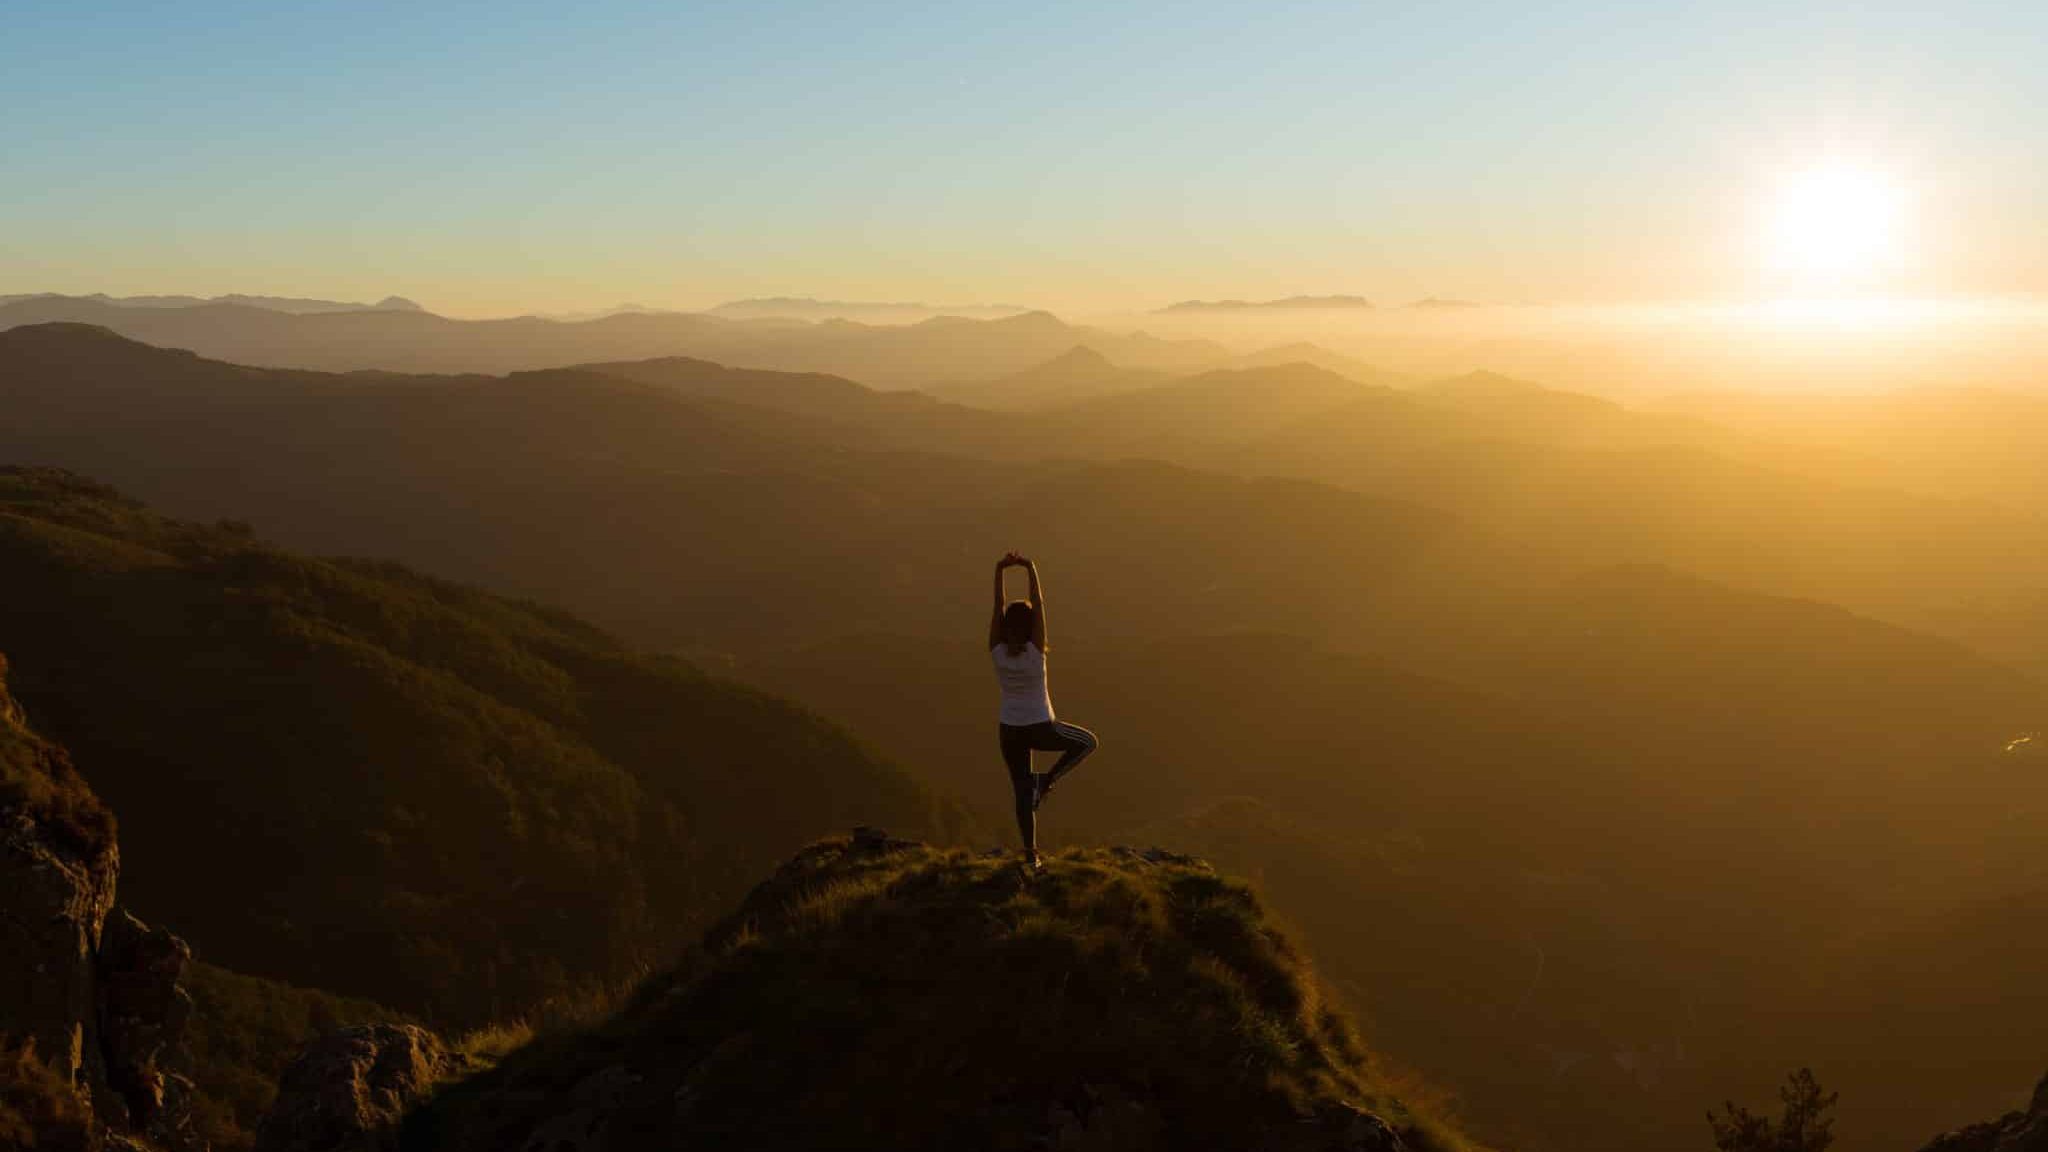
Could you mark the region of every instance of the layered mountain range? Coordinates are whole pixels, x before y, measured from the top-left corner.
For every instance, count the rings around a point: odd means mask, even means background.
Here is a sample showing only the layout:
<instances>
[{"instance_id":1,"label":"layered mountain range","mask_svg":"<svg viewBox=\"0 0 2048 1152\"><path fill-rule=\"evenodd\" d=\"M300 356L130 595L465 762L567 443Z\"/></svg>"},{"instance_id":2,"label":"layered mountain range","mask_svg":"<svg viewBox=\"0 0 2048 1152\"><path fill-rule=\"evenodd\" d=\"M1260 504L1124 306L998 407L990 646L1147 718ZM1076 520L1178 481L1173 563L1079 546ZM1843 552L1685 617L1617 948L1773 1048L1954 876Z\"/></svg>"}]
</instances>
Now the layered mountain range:
<instances>
[{"instance_id":1,"label":"layered mountain range","mask_svg":"<svg viewBox=\"0 0 2048 1152\"><path fill-rule=\"evenodd\" d=\"M1451 1089L1479 1137L1513 1147L1629 1148L1699 1141L1705 1102L1755 1096L1802 1062L1843 1092L1843 1138L1895 1149L2008 1106L2039 1075L2032 916L2048 886L2034 833L2048 807L2038 629L2048 618L2047 554L2017 447L2043 431L2005 398L2007 457L1947 471L1967 446L1943 429L1832 440L1789 418L1645 410L1498 376L1376 381L1347 363L1145 362L1047 318L845 329L840 347L809 327L774 355L836 370L786 371L664 351L489 376L250 368L66 323L0 331L0 458L76 469L182 519L167 522L76 476L20 472L13 607L0 638L39 723L106 769L133 853L170 854L134 821L181 778L250 797L211 817L235 841L276 819L374 885L323 894L327 919L241 917L245 942L201 888L144 908L238 965L456 1021L567 993L668 949L806 838L859 821L986 848L1008 819L980 647L989 561L1013 547L1042 558L1050 594L1055 699L1105 740L1045 826L1054 844L1153 843L1255 878L1378 1047ZM341 762L433 765L385 780L356 808L292 798L254 770L230 780L180 733L186 715L250 741L252 763L304 763L306 779L333 779ZM566 895L617 872L631 896L577 897L574 963L553 974L519 895L491 892L487 870L548 826L531 848ZM879 391L841 372L886 348L946 349L973 372L925 367L931 381L1043 381L1043 392ZM300 971L342 930L441 940L400 964ZM756 726L712 743L762 782L705 784L698 767L705 709L756 699ZM377 556L586 615L597 627L370 561L307 560L256 539L323 555ZM664 650L822 713L808 718L639 650ZM713 801L789 814L770 834L692 810ZM430 831L487 797L494 821L445 844ZM592 792L530 793L518 764L575 777ZM383 345L334 340L336 367L373 367ZM310 901L322 877L281 871L278 889ZM1048 340L1020 363L1009 337L1037 327ZM292 695L331 680L332 716Z\"/></svg>"}]
</instances>

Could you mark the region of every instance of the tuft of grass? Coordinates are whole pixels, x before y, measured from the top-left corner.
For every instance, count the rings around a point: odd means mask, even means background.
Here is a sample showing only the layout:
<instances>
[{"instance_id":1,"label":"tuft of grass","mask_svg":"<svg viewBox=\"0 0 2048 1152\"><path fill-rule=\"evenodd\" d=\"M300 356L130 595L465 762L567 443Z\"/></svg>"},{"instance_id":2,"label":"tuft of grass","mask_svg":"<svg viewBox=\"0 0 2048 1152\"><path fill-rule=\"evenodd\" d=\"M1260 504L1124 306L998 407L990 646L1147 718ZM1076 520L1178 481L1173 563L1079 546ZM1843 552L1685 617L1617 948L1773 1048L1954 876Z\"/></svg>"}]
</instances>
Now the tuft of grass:
<instances>
[{"instance_id":1,"label":"tuft of grass","mask_svg":"<svg viewBox=\"0 0 2048 1152\"><path fill-rule=\"evenodd\" d=\"M508 1054L521 1048L532 1042L536 1034L534 1026L523 1020L482 1026L456 1037L449 1045L451 1052L466 1066L479 1068L493 1067Z\"/></svg>"}]
</instances>

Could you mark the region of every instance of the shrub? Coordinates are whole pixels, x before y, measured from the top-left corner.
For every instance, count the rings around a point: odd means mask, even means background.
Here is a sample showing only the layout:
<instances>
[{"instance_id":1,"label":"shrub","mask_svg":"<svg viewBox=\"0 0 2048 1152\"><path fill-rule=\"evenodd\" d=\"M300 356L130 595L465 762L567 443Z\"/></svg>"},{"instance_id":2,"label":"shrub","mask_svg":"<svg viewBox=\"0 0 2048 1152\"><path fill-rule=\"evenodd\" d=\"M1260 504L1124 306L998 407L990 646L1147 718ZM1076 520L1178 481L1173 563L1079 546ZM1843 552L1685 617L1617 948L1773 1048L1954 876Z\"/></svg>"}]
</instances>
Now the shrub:
<instances>
[{"instance_id":1,"label":"shrub","mask_svg":"<svg viewBox=\"0 0 2048 1152\"><path fill-rule=\"evenodd\" d=\"M39 1152L95 1152L101 1144L87 1107L69 1080L37 1055L33 1038L13 1045L0 1034L0 1148Z\"/></svg>"}]
</instances>

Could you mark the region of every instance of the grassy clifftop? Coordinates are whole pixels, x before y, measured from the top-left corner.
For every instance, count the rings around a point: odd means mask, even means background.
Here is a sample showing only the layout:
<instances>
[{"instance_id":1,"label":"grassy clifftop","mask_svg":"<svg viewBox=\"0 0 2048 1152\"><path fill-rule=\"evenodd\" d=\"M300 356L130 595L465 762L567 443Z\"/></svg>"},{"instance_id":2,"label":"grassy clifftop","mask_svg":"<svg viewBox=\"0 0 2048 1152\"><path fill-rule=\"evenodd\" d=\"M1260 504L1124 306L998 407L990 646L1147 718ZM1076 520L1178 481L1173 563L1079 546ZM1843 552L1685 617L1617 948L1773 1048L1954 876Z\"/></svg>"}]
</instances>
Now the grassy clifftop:
<instances>
[{"instance_id":1,"label":"grassy clifftop","mask_svg":"<svg viewBox=\"0 0 2048 1152\"><path fill-rule=\"evenodd\" d=\"M84 857L96 857L112 848L116 821L71 764L67 753L35 734L7 688L8 662L0 653L0 811L21 811L47 829L64 846Z\"/></svg>"},{"instance_id":2,"label":"grassy clifftop","mask_svg":"<svg viewBox=\"0 0 2048 1152\"><path fill-rule=\"evenodd\" d=\"M824 840L784 865L672 971L650 981L605 1025L537 1040L488 1072L447 1090L408 1125L407 1147L470 1149L547 1145L573 1129L577 1147L1102 1148L1467 1148L1451 1126L1402 1101L1289 937L1268 920L1255 893L1193 858L1121 848L1063 852L1030 877L1010 858L876 838Z\"/></svg>"}]
</instances>

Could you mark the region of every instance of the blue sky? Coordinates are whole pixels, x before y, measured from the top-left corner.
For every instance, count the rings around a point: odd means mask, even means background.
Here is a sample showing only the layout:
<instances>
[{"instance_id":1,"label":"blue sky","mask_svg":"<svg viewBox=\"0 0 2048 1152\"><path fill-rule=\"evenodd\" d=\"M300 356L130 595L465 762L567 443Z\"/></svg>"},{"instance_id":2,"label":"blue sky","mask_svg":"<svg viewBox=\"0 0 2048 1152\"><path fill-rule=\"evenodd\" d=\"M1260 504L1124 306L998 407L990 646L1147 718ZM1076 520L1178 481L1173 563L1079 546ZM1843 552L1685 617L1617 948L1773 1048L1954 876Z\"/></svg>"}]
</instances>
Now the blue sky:
<instances>
[{"instance_id":1,"label":"blue sky","mask_svg":"<svg viewBox=\"0 0 2048 1152\"><path fill-rule=\"evenodd\" d=\"M596 307L627 299L681 307L764 293L1110 307L1196 296L1338 291L1508 299L1640 299L1740 294L1756 288L1748 221L1773 175L1842 152L1913 186L1916 261L1893 288L1928 293L2048 292L2048 68L2048 6L2036 3L1068 4L91 4L15 0L0 38L1 290L263 292L373 297L396 291L457 314Z\"/></svg>"}]
</instances>

